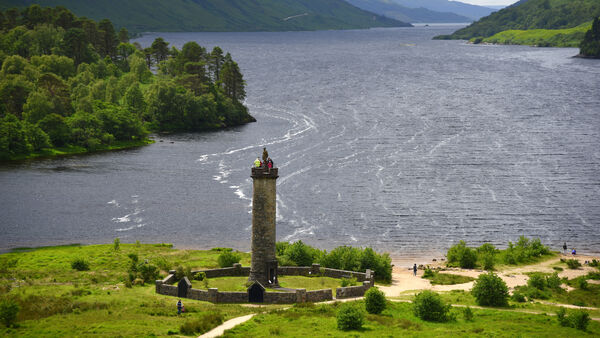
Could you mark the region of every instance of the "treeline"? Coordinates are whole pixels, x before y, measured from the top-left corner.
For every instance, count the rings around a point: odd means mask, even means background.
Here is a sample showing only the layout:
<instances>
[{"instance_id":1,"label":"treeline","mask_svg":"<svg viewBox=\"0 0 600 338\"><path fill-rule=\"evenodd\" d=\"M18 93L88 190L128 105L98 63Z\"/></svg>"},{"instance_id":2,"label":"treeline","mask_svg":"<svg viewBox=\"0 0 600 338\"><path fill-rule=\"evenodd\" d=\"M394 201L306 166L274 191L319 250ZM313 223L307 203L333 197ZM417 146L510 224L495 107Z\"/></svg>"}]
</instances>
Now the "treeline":
<instances>
[{"instance_id":1,"label":"treeline","mask_svg":"<svg viewBox=\"0 0 600 338\"><path fill-rule=\"evenodd\" d=\"M0 160L7 160L41 153L52 154L55 149L86 151L109 149L114 146L143 144L149 131L195 131L225 127L255 121L242 103L245 97L245 83L237 63L217 46L210 52L194 42L188 42L179 50L158 37L150 47L144 49L137 43L130 44L127 29L116 30L108 19L97 23L84 17L79 18L63 7L45 8L34 5L21 11L10 9L0 13Z\"/></svg>"},{"instance_id":2,"label":"treeline","mask_svg":"<svg viewBox=\"0 0 600 338\"><path fill-rule=\"evenodd\" d=\"M600 14L600 1L596 0L530 0L514 6L510 6L481 19L468 26L457 31L450 35L443 35L437 36L433 39L469 39L479 37L485 38L506 30L554 29L558 29L571 28L592 20Z\"/></svg>"},{"instance_id":3,"label":"treeline","mask_svg":"<svg viewBox=\"0 0 600 338\"><path fill-rule=\"evenodd\" d=\"M330 252L318 249L303 243L301 240L293 243L281 242L276 242L276 253L279 266L309 266L315 263L319 263L323 267L353 271L363 272L367 269L371 269L375 274L375 280L387 283L391 282L392 274L392 268L391 259L387 253L378 254L371 248L364 249L347 246L341 246L334 249Z\"/></svg>"},{"instance_id":4,"label":"treeline","mask_svg":"<svg viewBox=\"0 0 600 338\"><path fill-rule=\"evenodd\" d=\"M580 45L580 55L587 57L600 58L600 17L596 17L593 22L591 29L587 31Z\"/></svg>"}]
</instances>

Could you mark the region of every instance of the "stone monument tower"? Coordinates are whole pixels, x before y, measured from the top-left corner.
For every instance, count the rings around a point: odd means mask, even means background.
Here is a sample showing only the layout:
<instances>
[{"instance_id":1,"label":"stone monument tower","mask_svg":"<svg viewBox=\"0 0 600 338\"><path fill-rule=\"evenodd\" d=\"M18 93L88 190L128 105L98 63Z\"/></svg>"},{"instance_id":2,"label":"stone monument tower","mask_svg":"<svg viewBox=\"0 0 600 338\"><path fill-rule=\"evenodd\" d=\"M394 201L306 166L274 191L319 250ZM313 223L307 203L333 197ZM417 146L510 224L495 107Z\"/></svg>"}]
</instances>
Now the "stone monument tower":
<instances>
[{"instance_id":1,"label":"stone monument tower","mask_svg":"<svg viewBox=\"0 0 600 338\"><path fill-rule=\"evenodd\" d=\"M278 287L277 275L276 244L276 180L278 177L278 168L267 168L266 165L263 167L253 167L251 175L253 182L252 219L251 265L249 281L256 281L267 287Z\"/></svg>"}]
</instances>

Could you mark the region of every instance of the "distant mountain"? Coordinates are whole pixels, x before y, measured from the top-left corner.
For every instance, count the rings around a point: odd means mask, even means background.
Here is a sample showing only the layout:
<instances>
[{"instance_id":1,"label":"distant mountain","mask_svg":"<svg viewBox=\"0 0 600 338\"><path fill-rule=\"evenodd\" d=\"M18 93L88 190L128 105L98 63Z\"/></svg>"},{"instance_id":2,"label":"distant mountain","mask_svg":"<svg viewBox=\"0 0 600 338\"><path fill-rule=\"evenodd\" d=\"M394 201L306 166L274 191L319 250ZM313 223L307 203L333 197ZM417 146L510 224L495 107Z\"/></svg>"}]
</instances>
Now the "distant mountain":
<instances>
[{"instance_id":1,"label":"distant mountain","mask_svg":"<svg viewBox=\"0 0 600 338\"><path fill-rule=\"evenodd\" d=\"M157 31L288 31L309 30L354 29L377 27L388 27L411 26L409 24L359 9L341 0L166 0L0 0L0 9L15 7L23 8L35 3L45 7L64 6L79 16L85 16L97 20L108 18L118 27L125 27L132 32Z\"/></svg>"},{"instance_id":2,"label":"distant mountain","mask_svg":"<svg viewBox=\"0 0 600 338\"><path fill-rule=\"evenodd\" d=\"M418 23L455 23L472 22L473 19L453 13L445 12L438 12L423 8L409 8L398 4L390 0L345 0L349 3L359 8L405 22Z\"/></svg>"},{"instance_id":3,"label":"distant mountain","mask_svg":"<svg viewBox=\"0 0 600 338\"><path fill-rule=\"evenodd\" d=\"M468 4L456 1L442 0L390 0L400 5L411 8L425 8L433 11L442 12L449 12L468 17L473 20L477 20L490 14L496 10L486 7Z\"/></svg>"},{"instance_id":4,"label":"distant mountain","mask_svg":"<svg viewBox=\"0 0 600 338\"><path fill-rule=\"evenodd\" d=\"M489 37L497 33L508 30L553 29L562 29L575 27L589 21L600 15L600 0L522 0L517 4L506 8L492 14L468 26L457 31L450 35L436 37L436 39L468 39L476 37Z\"/></svg>"}]
</instances>

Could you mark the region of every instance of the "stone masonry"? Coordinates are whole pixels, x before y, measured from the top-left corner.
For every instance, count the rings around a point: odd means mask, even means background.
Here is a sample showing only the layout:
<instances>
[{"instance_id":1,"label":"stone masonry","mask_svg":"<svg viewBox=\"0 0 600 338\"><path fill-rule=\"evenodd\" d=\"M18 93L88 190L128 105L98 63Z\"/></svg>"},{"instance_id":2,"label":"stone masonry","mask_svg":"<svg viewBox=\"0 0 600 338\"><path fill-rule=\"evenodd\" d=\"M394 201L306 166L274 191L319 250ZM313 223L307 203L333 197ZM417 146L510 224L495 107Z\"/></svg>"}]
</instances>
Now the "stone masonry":
<instances>
[{"instance_id":1,"label":"stone masonry","mask_svg":"<svg viewBox=\"0 0 600 338\"><path fill-rule=\"evenodd\" d=\"M278 177L278 168L272 168L270 169L261 167L259 168L252 168L253 188L252 213L251 265L250 270L249 281L256 281L267 287L272 287L278 285L276 278L277 274L276 246L276 180Z\"/></svg>"}]
</instances>

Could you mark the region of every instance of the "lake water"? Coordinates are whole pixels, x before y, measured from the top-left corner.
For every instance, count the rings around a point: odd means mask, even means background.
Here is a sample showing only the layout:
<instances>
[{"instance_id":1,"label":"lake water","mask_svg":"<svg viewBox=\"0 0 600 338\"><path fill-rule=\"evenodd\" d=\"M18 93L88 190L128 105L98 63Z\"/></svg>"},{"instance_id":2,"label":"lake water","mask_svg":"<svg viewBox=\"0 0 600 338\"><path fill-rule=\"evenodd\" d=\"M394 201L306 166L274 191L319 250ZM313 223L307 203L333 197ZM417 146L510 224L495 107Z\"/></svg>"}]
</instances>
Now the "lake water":
<instances>
[{"instance_id":1,"label":"lake water","mask_svg":"<svg viewBox=\"0 0 600 338\"><path fill-rule=\"evenodd\" d=\"M302 241L326 250L340 245L371 246L380 251L387 251L400 261L441 256L449 246L464 238L470 246L490 242L502 248L522 235L539 238L557 251L565 241L582 253L600 254L600 61L571 58L578 50L513 46L468 45L463 41L432 41L433 35L450 33L458 27L434 26L428 27L342 31L266 33L160 33L165 39L179 48L191 39L208 48L218 44L238 61L247 82L247 105L259 122L225 131L155 137L156 144L137 149L0 166L0 248L77 243L107 243L120 236L122 242L170 242L181 248L228 246L243 250L250 248L252 182L250 177L250 165L266 146L280 173L277 188L277 240ZM149 34L137 40L147 47L159 34Z\"/></svg>"}]
</instances>

